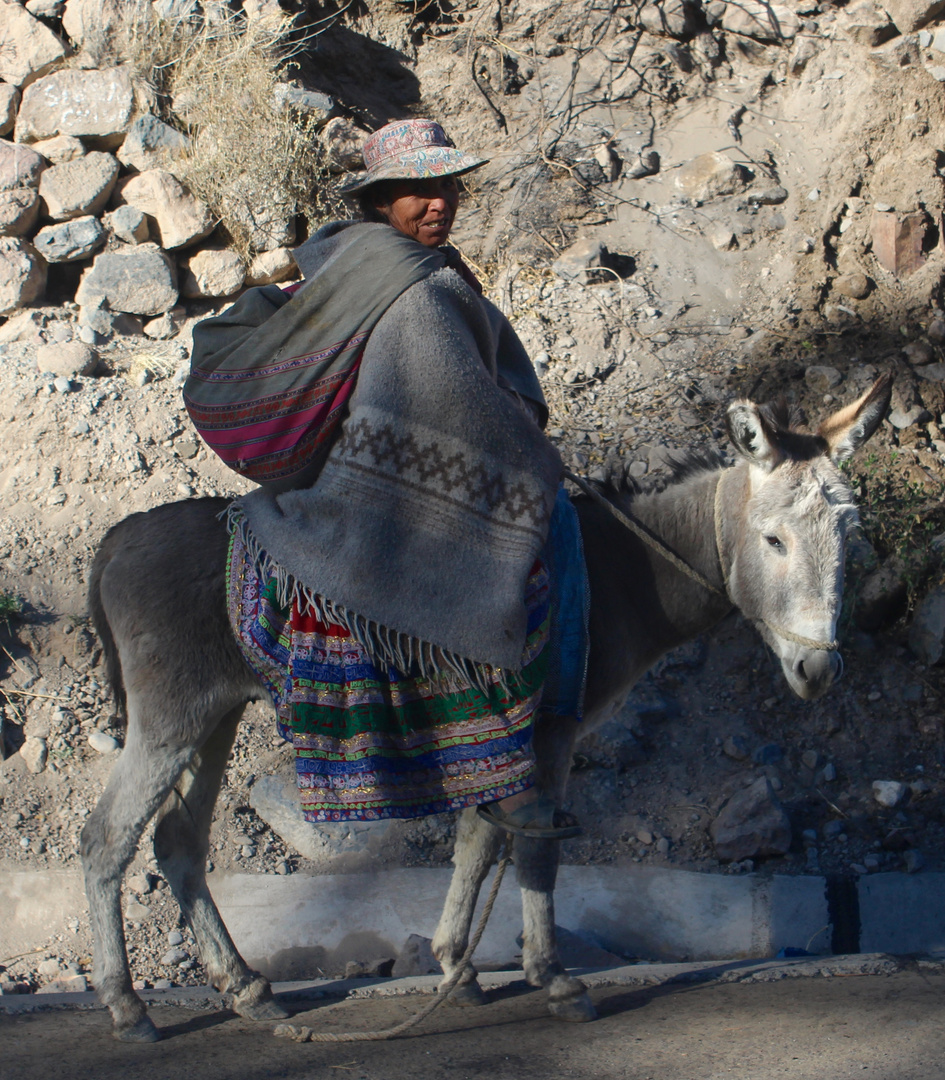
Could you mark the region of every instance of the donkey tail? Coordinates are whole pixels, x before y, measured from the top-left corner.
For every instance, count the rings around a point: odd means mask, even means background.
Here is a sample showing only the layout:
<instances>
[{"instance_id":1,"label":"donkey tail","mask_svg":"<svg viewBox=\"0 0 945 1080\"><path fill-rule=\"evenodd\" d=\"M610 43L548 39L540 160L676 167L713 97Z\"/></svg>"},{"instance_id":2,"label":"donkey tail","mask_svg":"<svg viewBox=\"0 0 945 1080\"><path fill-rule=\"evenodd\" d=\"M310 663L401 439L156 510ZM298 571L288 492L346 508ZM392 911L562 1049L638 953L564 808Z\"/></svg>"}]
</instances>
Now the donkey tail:
<instances>
[{"instance_id":1,"label":"donkey tail","mask_svg":"<svg viewBox=\"0 0 945 1080\"><path fill-rule=\"evenodd\" d=\"M90 575L88 595L88 606L93 626L102 646L107 679L114 697L119 715L127 720L127 698L123 679L119 652L110 627L102 597L101 583L103 575L110 561L110 546L109 541L115 529L111 529L106 535L94 558Z\"/></svg>"}]
</instances>

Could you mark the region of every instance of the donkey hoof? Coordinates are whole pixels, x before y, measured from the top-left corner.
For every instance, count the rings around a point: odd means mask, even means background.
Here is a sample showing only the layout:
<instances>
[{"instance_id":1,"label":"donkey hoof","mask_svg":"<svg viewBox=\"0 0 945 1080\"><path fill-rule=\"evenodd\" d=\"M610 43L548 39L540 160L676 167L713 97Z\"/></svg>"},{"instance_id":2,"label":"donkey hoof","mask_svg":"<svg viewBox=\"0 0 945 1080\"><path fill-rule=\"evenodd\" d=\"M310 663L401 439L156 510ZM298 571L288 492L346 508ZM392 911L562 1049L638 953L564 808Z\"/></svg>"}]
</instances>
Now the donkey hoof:
<instances>
[{"instance_id":1,"label":"donkey hoof","mask_svg":"<svg viewBox=\"0 0 945 1080\"><path fill-rule=\"evenodd\" d=\"M548 1002L549 1011L555 1018L566 1022L581 1023L589 1022L597 1019L597 1013L592 1003L586 993L582 993L579 997L556 1001L552 1000Z\"/></svg>"},{"instance_id":2,"label":"donkey hoof","mask_svg":"<svg viewBox=\"0 0 945 1080\"><path fill-rule=\"evenodd\" d=\"M234 1011L243 1018L255 1021L274 1021L287 1019L291 1014L274 1000L268 1000L245 1005L239 1005L234 1000Z\"/></svg>"},{"instance_id":3,"label":"donkey hoof","mask_svg":"<svg viewBox=\"0 0 945 1080\"><path fill-rule=\"evenodd\" d=\"M477 982L473 981L455 987L447 1001L448 1005L460 1007L477 1007L487 1004L487 998L484 992Z\"/></svg>"},{"instance_id":4,"label":"donkey hoof","mask_svg":"<svg viewBox=\"0 0 945 1080\"><path fill-rule=\"evenodd\" d=\"M274 1000L269 981L258 974L255 978L232 996L231 1007L241 1017L255 1021L270 1021L286 1019L290 1014Z\"/></svg>"},{"instance_id":5,"label":"donkey hoof","mask_svg":"<svg viewBox=\"0 0 945 1080\"><path fill-rule=\"evenodd\" d=\"M117 1040L125 1042L148 1043L153 1043L161 1040L161 1034L146 1014L133 1025L126 1028L117 1028L113 1029L113 1035Z\"/></svg>"}]
</instances>

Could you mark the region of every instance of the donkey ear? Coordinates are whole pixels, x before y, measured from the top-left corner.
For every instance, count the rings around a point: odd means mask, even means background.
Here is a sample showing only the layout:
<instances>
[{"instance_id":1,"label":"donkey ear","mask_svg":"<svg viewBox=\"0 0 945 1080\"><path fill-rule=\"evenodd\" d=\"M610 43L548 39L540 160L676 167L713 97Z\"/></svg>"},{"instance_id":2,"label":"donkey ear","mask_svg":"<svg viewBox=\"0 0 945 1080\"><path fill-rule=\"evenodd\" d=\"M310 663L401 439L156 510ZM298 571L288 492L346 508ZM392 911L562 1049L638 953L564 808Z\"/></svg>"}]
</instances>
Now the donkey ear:
<instances>
[{"instance_id":1,"label":"donkey ear","mask_svg":"<svg viewBox=\"0 0 945 1080\"><path fill-rule=\"evenodd\" d=\"M836 463L846 460L871 437L885 416L890 404L893 380L891 373L885 373L878 378L870 389L857 400L826 419L819 427L818 434L827 442L829 455Z\"/></svg>"},{"instance_id":2,"label":"donkey ear","mask_svg":"<svg viewBox=\"0 0 945 1080\"><path fill-rule=\"evenodd\" d=\"M750 401L743 400L732 403L727 410L726 422L730 439L740 454L766 472L771 472L786 456L779 443L777 427L762 409Z\"/></svg>"}]
</instances>

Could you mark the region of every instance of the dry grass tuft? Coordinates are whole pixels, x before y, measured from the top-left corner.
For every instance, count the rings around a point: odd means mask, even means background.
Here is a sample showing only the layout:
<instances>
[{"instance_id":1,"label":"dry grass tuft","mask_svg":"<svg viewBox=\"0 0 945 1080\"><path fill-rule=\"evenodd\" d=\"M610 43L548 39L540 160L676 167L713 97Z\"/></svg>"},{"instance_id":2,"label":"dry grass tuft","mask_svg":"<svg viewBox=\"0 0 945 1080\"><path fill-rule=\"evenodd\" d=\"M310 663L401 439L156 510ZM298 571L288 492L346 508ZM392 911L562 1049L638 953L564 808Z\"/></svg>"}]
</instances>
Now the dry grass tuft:
<instances>
[{"instance_id":1,"label":"dry grass tuft","mask_svg":"<svg viewBox=\"0 0 945 1080\"><path fill-rule=\"evenodd\" d=\"M300 213L313 226L337 214L339 209L316 132L320 118L282 108L276 92L287 64L305 45L290 17L249 20L223 6L206 6L205 15L160 19L146 0L124 0L83 43L81 63L128 64L142 106L191 138L191 152L175 161L173 171L209 206L245 261L255 252L293 242L287 225Z\"/></svg>"}]
</instances>

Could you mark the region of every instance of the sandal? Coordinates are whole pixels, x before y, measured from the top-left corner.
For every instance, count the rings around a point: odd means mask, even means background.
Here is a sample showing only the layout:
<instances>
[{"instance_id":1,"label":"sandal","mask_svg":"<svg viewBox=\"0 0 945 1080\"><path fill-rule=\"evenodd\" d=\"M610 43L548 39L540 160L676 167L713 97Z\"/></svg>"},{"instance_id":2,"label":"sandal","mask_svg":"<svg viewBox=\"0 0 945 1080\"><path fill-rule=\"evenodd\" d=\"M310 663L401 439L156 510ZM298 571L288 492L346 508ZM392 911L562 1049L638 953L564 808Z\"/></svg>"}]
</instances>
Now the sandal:
<instances>
[{"instance_id":1,"label":"sandal","mask_svg":"<svg viewBox=\"0 0 945 1080\"><path fill-rule=\"evenodd\" d=\"M551 799L541 795L537 800L527 803L509 812L503 811L496 802L477 806L478 815L496 827L516 835L545 839L565 839L581 835L584 831L573 815L556 807Z\"/></svg>"}]
</instances>

